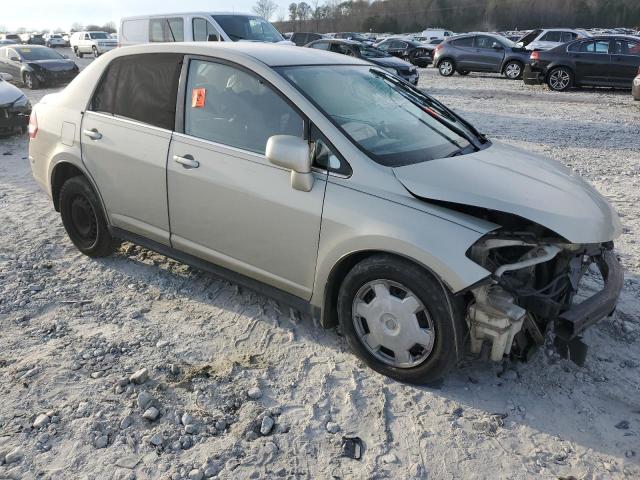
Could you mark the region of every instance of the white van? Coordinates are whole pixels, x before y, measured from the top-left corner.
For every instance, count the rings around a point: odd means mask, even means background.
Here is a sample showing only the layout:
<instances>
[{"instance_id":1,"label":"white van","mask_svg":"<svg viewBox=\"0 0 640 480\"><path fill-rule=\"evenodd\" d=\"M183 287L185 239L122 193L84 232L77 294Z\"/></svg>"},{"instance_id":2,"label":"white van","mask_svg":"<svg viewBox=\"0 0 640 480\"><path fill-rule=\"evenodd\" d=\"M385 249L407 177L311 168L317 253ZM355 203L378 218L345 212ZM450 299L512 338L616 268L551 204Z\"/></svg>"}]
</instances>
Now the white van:
<instances>
[{"instance_id":1,"label":"white van","mask_svg":"<svg viewBox=\"0 0 640 480\"><path fill-rule=\"evenodd\" d=\"M283 38L273 25L263 18L252 14L224 12L192 12L187 13L126 17L121 19L119 34L119 42L121 46L157 42L226 41L250 41L293 44Z\"/></svg>"},{"instance_id":2,"label":"white van","mask_svg":"<svg viewBox=\"0 0 640 480\"><path fill-rule=\"evenodd\" d=\"M437 40L435 39L443 40L454 35L452 31L440 28L426 28L419 36L425 39L423 41L427 42L430 40Z\"/></svg>"}]
</instances>

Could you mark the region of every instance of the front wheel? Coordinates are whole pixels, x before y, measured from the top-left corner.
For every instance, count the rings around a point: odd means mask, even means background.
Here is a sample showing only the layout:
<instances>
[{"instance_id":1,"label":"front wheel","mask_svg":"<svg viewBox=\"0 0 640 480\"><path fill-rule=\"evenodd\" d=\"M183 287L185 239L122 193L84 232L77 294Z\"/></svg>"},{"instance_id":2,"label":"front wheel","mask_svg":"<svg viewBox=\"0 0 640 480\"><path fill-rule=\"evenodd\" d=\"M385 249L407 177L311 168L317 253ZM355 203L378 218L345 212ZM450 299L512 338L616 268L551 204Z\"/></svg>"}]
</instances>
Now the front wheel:
<instances>
[{"instance_id":1,"label":"front wheel","mask_svg":"<svg viewBox=\"0 0 640 480\"><path fill-rule=\"evenodd\" d=\"M522 78L523 74L523 67L521 63L517 61L508 61L504 67L503 72L506 78L513 80L517 80Z\"/></svg>"},{"instance_id":2,"label":"front wheel","mask_svg":"<svg viewBox=\"0 0 640 480\"><path fill-rule=\"evenodd\" d=\"M401 381L416 384L430 384L440 379L454 366L462 354L462 344L464 336L464 322L452 312L450 295L443 285L428 272L409 261L388 255L375 255L360 262L346 276L340 289L338 300L339 323L353 352L372 368L378 372Z\"/></svg>"},{"instance_id":3,"label":"front wheel","mask_svg":"<svg viewBox=\"0 0 640 480\"><path fill-rule=\"evenodd\" d=\"M438 65L439 73L443 76L447 77L453 75L455 71L455 67L453 63L450 59L444 59L440 61Z\"/></svg>"},{"instance_id":4,"label":"front wheel","mask_svg":"<svg viewBox=\"0 0 640 480\"><path fill-rule=\"evenodd\" d=\"M24 77L24 83L27 88L33 90L38 88L40 84L39 80L37 78L33 73L29 72L25 72Z\"/></svg>"},{"instance_id":5,"label":"front wheel","mask_svg":"<svg viewBox=\"0 0 640 480\"><path fill-rule=\"evenodd\" d=\"M91 257L109 256L114 250L118 242L110 235L101 205L96 194L88 180L80 175L68 179L61 188L59 199L60 211L63 224L70 238L76 247L83 253Z\"/></svg>"},{"instance_id":6,"label":"front wheel","mask_svg":"<svg viewBox=\"0 0 640 480\"><path fill-rule=\"evenodd\" d=\"M564 67L557 67L550 72L547 81L548 86L552 90L561 92L569 89L573 84L573 76L572 72L568 69Z\"/></svg>"},{"instance_id":7,"label":"front wheel","mask_svg":"<svg viewBox=\"0 0 640 480\"><path fill-rule=\"evenodd\" d=\"M97 47L93 46L92 49L93 54L94 58L98 58L100 55L98 51Z\"/></svg>"}]
</instances>

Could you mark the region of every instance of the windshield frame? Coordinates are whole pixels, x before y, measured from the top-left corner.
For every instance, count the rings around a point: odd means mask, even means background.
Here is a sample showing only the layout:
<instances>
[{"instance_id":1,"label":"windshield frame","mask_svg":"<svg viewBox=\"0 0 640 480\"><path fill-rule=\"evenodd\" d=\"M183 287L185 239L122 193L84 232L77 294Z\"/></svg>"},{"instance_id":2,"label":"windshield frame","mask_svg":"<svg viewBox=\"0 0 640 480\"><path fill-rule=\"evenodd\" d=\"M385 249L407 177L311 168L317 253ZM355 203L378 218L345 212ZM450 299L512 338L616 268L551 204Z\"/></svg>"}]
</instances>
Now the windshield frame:
<instances>
[{"instance_id":1,"label":"windshield frame","mask_svg":"<svg viewBox=\"0 0 640 480\"><path fill-rule=\"evenodd\" d=\"M289 84L301 94L313 105L343 134L345 138L369 158L378 164L390 168L395 168L474 152L485 149L491 145L490 140L467 121L434 98L423 92L408 82L396 76L389 73L382 68L374 65L347 64L335 65L317 64L319 65L294 65L274 67L275 71ZM322 108L307 92L302 89L286 74L287 70L306 68L313 68L315 67L348 68L358 67L368 68L371 73L401 88L407 93L416 97L423 101L427 105L427 109L404 95L405 99L422 109L443 126L467 141L469 145L444 157L427 159L415 162L410 162L393 165L389 165L381 159L379 155L369 150L356 140L340 125L336 119ZM446 116L465 128L460 128L447 121ZM401 152L409 156L411 151Z\"/></svg>"}]
</instances>

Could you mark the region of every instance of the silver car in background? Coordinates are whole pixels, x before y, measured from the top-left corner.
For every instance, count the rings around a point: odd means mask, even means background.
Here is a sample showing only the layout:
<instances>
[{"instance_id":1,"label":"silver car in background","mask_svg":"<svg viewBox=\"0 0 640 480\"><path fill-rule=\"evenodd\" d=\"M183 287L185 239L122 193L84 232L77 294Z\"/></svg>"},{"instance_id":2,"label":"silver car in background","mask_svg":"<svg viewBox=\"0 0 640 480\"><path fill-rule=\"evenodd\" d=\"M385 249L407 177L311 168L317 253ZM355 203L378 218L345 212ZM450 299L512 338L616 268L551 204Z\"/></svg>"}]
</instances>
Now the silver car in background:
<instances>
[{"instance_id":1,"label":"silver car in background","mask_svg":"<svg viewBox=\"0 0 640 480\"><path fill-rule=\"evenodd\" d=\"M61 93L47 96L36 106L31 118L29 156L35 178L50 196L72 241L82 253L94 257L109 255L122 239L136 243L284 300L329 327L339 324L354 352L375 370L405 382L428 383L440 378L460 362L467 347L478 354L484 341L491 344L491 358L497 361L508 355L525 357L553 325L561 348L568 351L586 327L613 312L622 284L622 271L613 252L613 241L622 231L614 209L596 190L558 162L488 140L469 123L436 100L380 68L360 60L321 51L256 43L216 43L152 44L118 49L97 59ZM603 289L578 305L572 304L583 273L590 267L603 275Z\"/></svg>"}]
</instances>

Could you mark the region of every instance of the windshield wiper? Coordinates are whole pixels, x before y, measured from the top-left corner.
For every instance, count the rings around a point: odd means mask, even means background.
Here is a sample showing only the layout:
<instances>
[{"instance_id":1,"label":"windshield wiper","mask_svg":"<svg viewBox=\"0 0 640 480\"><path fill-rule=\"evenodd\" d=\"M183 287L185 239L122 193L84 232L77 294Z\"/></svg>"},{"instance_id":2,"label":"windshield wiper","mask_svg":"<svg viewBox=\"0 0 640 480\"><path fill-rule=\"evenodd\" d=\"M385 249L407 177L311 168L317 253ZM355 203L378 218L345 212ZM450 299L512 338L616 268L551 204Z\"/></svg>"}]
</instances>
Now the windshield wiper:
<instances>
[{"instance_id":1,"label":"windshield wiper","mask_svg":"<svg viewBox=\"0 0 640 480\"><path fill-rule=\"evenodd\" d=\"M246 38L232 33L227 32L227 34L230 38L238 40L246 40Z\"/></svg>"}]
</instances>

